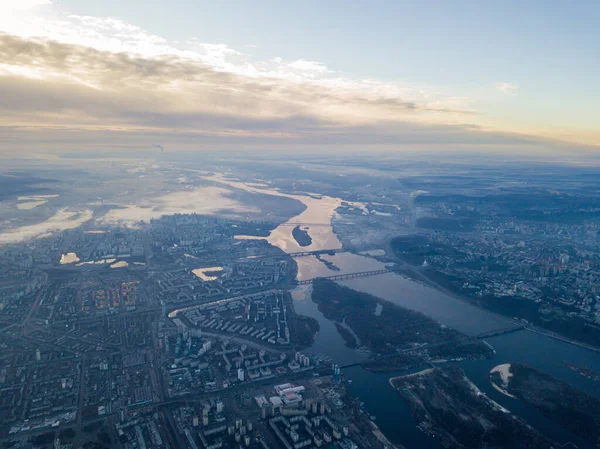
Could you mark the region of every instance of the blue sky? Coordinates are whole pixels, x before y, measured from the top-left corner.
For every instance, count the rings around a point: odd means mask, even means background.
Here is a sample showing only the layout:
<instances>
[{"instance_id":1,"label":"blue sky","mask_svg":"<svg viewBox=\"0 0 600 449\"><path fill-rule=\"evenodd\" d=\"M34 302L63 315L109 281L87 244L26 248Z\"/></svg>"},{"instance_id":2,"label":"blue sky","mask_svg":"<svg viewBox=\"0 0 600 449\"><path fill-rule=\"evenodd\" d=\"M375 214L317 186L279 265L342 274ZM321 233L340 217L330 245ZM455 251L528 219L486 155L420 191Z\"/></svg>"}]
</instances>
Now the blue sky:
<instances>
[{"instance_id":1,"label":"blue sky","mask_svg":"<svg viewBox=\"0 0 600 449\"><path fill-rule=\"evenodd\" d=\"M27 0L33 7L13 13L13 22L0 20L0 31L26 39L41 36L67 44L79 43L105 51L140 53L152 59L162 52L189 52L178 56L196 58L193 52L202 53L198 58L219 71L233 72L242 77L271 79L275 73L282 83L306 83L327 90L320 98L336 97L335 104L326 103L327 117L305 108L285 108L279 105L260 106L270 120L291 121L295 115L320 121L319 131L332 128L331 122L344 128L351 126L365 134L367 126L377 135L379 125L390 120L401 122L400 130L415 122L426 133L439 126L461 127L470 133L475 127L489 134L516 135L543 141L556 140L592 145L598 144L600 136L600 83L600 2L596 1L337 1L151 1L143 3L135 1ZM355 107L368 101L363 112L341 107L339 94ZM407 117L408 103L419 106L420 117ZM389 101L403 104L404 111L390 111ZM106 25L106 18L119 21L118 31ZM162 47L146 51L160 37ZM239 117L240 111L219 111ZM297 127L285 132L296 137ZM288 104L293 100L287 97L280 101ZM374 109L374 102L387 109ZM94 86L95 79L84 84ZM454 112L443 116L442 110Z\"/></svg>"},{"instance_id":2,"label":"blue sky","mask_svg":"<svg viewBox=\"0 0 600 449\"><path fill-rule=\"evenodd\" d=\"M339 70L359 76L375 76L387 79L404 78L416 81L464 86L514 77L523 81L539 79L542 70L558 81L566 81L558 73L568 74L567 80L592 81L593 74L598 74L598 43L600 39L600 2L594 1L418 1L387 0L383 1L320 1L308 0L300 2L274 1L148 1L142 8L135 2L112 0L95 1L65 0L59 3L70 11L83 15L116 16L156 34L174 40L184 40L195 37L204 42L224 43L237 49L249 44L258 46L254 52L260 59L278 55L293 59L306 58L321 61Z\"/></svg>"}]
</instances>

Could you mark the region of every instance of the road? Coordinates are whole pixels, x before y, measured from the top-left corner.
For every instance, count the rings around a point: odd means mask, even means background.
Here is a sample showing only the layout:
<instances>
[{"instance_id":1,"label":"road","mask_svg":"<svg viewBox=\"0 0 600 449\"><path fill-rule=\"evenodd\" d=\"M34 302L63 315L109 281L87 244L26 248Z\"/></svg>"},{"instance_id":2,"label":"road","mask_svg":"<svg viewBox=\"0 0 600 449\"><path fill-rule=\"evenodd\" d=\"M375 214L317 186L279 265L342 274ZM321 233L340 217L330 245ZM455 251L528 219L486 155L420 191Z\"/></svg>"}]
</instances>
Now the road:
<instances>
[{"instance_id":1,"label":"road","mask_svg":"<svg viewBox=\"0 0 600 449\"><path fill-rule=\"evenodd\" d=\"M32 316L35 312L39 306L42 296L45 291L45 289L43 286L38 293L34 302L29 309L22 323L24 328L24 333L28 333L32 331L31 328L35 329L35 326L31 325L30 321ZM43 284L45 287L49 276L44 272L44 279Z\"/></svg>"},{"instance_id":2,"label":"road","mask_svg":"<svg viewBox=\"0 0 600 449\"><path fill-rule=\"evenodd\" d=\"M85 371L86 355L82 354L81 358L80 369L80 380L79 391L78 402L77 425L80 426L82 421L83 409L84 405L85 389Z\"/></svg>"}]
</instances>

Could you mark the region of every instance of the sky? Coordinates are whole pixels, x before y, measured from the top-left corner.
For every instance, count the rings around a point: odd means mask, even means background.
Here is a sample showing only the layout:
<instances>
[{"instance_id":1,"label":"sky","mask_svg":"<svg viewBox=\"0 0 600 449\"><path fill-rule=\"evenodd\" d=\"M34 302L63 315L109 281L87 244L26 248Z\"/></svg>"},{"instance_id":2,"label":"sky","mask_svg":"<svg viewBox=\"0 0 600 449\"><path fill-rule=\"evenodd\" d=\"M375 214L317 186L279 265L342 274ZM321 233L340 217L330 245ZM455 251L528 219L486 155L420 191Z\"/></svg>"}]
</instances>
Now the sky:
<instances>
[{"instance_id":1,"label":"sky","mask_svg":"<svg viewBox=\"0 0 600 449\"><path fill-rule=\"evenodd\" d=\"M600 2L594 0L558 1L470 1L456 0L292 1L107 0L0 0L0 152L132 149L190 149L316 146L326 148L357 147L479 149L483 151L600 152Z\"/></svg>"}]
</instances>

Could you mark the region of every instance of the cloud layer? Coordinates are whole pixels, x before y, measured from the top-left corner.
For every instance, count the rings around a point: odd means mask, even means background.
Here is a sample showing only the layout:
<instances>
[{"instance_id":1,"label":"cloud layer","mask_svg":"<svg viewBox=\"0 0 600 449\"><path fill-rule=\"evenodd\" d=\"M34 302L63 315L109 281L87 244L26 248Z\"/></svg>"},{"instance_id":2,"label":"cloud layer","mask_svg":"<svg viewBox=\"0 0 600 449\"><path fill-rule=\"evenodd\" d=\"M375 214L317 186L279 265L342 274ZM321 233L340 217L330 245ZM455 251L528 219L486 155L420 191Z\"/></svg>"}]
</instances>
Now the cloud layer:
<instances>
[{"instance_id":1,"label":"cloud layer","mask_svg":"<svg viewBox=\"0 0 600 449\"><path fill-rule=\"evenodd\" d=\"M427 86L367 79L356 79L340 74L318 62L305 59L287 61L280 57L253 63L248 56L225 45L202 43L193 39L184 43L173 43L118 19L71 15L40 17L23 8L12 7L0 12L0 63L0 151L28 148L58 149L65 148L202 148L206 145L291 144L370 144L374 145L423 144L494 144L533 143L536 139L494 129L489 117L474 110L466 96ZM490 93L516 94L517 86L509 81L488 87ZM32 0L21 4L34 8L49 2L43 0Z\"/></svg>"},{"instance_id":2,"label":"cloud layer","mask_svg":"<svg viewBox=\"0 0 600 449\"><path fill-rule=\"evenodd\" d=\"M449 138L452 142L460 141L459 134L473 132L472 118L477 115L472 111L453 105L454 99L437 99L431 102L407 100L388 86L364 86L339 80L294 76L254 76L219 70L203 62L179 55L144 56L121 52L117 53L76 45L3 34L0 38L0 115L5 130L35 132L46 131L49 138L62 130L64 134L100 131L133 134L142 132L170 136L174 139L217 138L306 142L331 142L337 139L354 142L414 141L420 133L424 142ZM303 61L292 65L314 73L322 71L313 63Z\"/></svg>"}]
</instances>

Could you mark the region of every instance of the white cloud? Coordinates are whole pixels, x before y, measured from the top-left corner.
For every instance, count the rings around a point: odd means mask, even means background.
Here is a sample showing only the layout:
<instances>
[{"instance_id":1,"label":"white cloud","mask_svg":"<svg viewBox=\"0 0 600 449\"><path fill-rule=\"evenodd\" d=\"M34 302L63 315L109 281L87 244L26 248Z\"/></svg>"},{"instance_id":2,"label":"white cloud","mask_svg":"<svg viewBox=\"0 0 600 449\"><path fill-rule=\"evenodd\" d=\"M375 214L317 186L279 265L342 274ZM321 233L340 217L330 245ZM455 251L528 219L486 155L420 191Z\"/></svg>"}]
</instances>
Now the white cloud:
<instances>
[{"instance_id":1,"label":"white cloud","mask_svg":"<svg viewBox=\"0 0 600 449\"><path fill-rule=\"evenodd\" d=\"M361 95L367 98L382 98L413 102L436 102L436 108L455 108L457 102L453 99L445 105L445 97L455 97L455 95L447 95L428 86L396 83L386 83L371 79L352 79L339 76L332 76L336 73L321 62L304 59L293 60L277 57L262 61L252 61L251 56L234 49L224 44L212 44L193 39L183 42L172 42L118 18L86 16L71 14L61 11L60 5L56 4L36 14L27 14L5 23L0 18L0 30L23 37L44 37L64 43L81 45L104 51L130 53L147 57L171 55L203 63L215 70L256 78L284 80L297 83L309 83L329 90L334 89L345 95ZM23 0L26 4L49 4L48 0ZM469 110L468 105L464 100L460 109Z\"/></svg>"},{"instance_id":2,"label":"white cloud","mask_svg":"<svg viewBox=\"0 0 600 449\"><path fill-rule=\"evenodd\" d=\"M0 147L20 147L24 140L41 142L51 137L57 142L70 139L80 145L95 145L86 140L94 131L96 139L126 140L128 145L142 141L146 148L157 140L169 146L181 139L190 142L201 136L208 139L274 138L302 143L302 139L332 143L348 140L365 142L380 141L387 143L447 140L460 143L466 132L482 141L504 139L506 134L483 133L497 125L492 118L473 111L472 103L503 102L499 93L510 97L518 94L519 84L505 81L459 91L419 83L351 77L336 71L317 61L279 57L256 60L252 44L243 45L239 51L224 44L205 43L199 40L171 41L118 18L68 14L55 0L0 0ZM424 133L434 133L431 140Z\"/></svg>"},{"instance_id":3,"label":"white cloud","mask_svg":"<svg viewBox=\"0 0 600 449\"><path fill-rule=\"evenodd\" d=\"M513 96L517 95L519 88L518 84L510 82L499 82L495 84L495 89L504 94Z\"/></svg>"},{"instance_id":4,"label":"white cloud","mask_svg":"<svg viewBox=\"0 0 600 449\"><path fill-rule=\"evenodd\" d=\"M4 12L9 11L20 11L32 9L39 6L45 6L53 4L51 0L0 0L0 11Z\"/></svg>"},{"instance_id":5,"label":"white cloud","mask_svg":"<svg viewBox=\"0 0 600 449\"><path fill-rule=\"evenodd\" d=\"M0 20L0 45L0 126L4 126L4 144L16 143L26 131L31 136L43 129L47 136L74 136L84 132L124 132L129 138L136 133L170 144L180 138L199 136L209 138L242 139L246 137L318 141L375 140L391 142L404 136L411 141L419 140L414 133L433 132L431 126L447 126L441 134L454 142L465 128L474 133L475 125L483 125L481 117L471 109L468 95L433 86L399 82L386 82L372 78L353 78L334 71L321 62L304 59L289 60L282 57L254 61L251 54L220 44L212 44L193 39L186 41L171 41L117 18L74 15L60 10L60 4L49 4L41 0L25 0L32 7L22 14L16 12L9 21ZM515 94L517 86L511 83L498 83L495 87L504 93Z\"/></svg>"},{"instance_id":6,"label":"white cloud","mask_svg":"<svg viewBox=\"0 0 600 449\"><path fill-rule=\"evenodd\" d=\"M30 23L40 21L40 10L46 10L51 8L52 2L49 0L0 0L0 31L13 32L23 31L27 29Z\"/></svg>"},{"instance_id":7,"label":"white cloud","mask_svg":"<svg viewBox=\"0 0 600 449\"><path fill-rule=\"evenodd\" d=\"M102 218L101 222L117 225L125 224L131 226L141 221L148 222L152 219L165 215L198 213L203 214L225 213L230 210L240 215L253 212L258 212L256 208L246 206L230 197L232 191L226 188L209 186L179 192L175 192L159 197L145 200L139 205L124 205L119 208L112 209Z\"/></svg>"},{"instance_id":8,"label":"white cloud","mask_svg":"<svg viewBox=\"0 0 600 449\"><path fill-rule=\"evenodd\" d=\"M43 237L55 232L78 227L92 218L93 214L91 210L87 209L76 211L70 211L65 208L59 210L56 214L45 221L37 224L23 226L8 230L4 232L0 232L0 244L13 243Z\"/></svg>"},{"instance_id":9,"label":"white cloud","mask_svg":"<svg viewBox=\"0 0 600 449\"><path fill-rule=\"evenodd\" d=\"M299 71L318 73L322 74L327 73L332 73L333 71L328 69L328 68L319 62L300 59L287 64L290 68L301 70Z\"/></svg>"}]
</instances>

